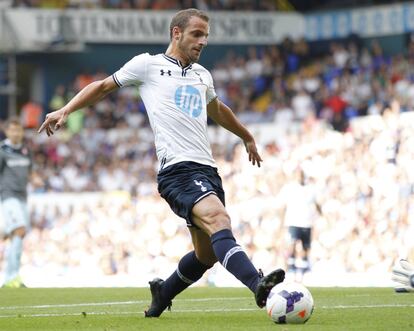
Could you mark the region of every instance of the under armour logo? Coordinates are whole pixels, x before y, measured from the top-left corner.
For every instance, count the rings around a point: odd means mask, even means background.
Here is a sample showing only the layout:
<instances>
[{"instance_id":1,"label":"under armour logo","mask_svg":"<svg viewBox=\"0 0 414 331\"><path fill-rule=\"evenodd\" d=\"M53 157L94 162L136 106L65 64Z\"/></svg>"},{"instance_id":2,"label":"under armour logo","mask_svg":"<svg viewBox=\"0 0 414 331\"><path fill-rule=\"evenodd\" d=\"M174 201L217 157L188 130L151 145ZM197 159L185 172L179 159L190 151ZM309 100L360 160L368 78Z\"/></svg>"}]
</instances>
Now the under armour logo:
<instances>
[{"instance_id":1,"label":"under armour logo","mask_svg":"<svg viewBox=\"0 0 414 331\"><path fill-rule=\"evenodd\" d=\"M168 74L168 76L171 76L171 70L165 71L162 69L160 69L160 73L163 77L165 75L163 74Z\"/></svg>"},{"instance_id":2,"label":"under armour logo","mask_svg":"<svg viewBox=\"0 0 414 331\"><path fill-rule=\"evenodd\" d=\"M200 186L202 192L208 191L207 190L207 189L202 183L202 181L200 181L194 180L195 185Z\"/></svg>"}]
</instances>

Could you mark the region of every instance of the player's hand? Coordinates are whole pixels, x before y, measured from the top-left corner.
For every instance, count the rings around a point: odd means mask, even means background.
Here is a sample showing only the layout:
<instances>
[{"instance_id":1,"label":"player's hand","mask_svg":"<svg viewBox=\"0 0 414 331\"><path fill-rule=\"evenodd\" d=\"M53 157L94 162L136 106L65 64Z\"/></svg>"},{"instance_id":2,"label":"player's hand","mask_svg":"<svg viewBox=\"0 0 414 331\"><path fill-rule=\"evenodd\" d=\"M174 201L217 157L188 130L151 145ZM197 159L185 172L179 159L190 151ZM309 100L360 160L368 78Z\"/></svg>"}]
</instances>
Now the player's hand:
<instances>
[{"instance_id":1,"label":"player's hand","mask_svg":"<svg viewBox=\"0 0 414 331\"><path fill-rule=\"evenodd\" d=\"M48 136L53 135L54 131L60 129L62 125L66 122L68 115L68 114L63 108L58 110L57 110L46 115L45 121L42 124L38 130L38 133L41 133L45 129Z\"/></svg>"},{"instance_id":2,"label":"player's hand","mask_svg":"<svg viewBox=\"0 0 414 331\"><path fill-rule=\"evenodd\" d=\"M392 272L392 280L398 283L395 287L396 292L414 292L414 265L403 259L400 259L394 266Z\"/></svg>"},{"instance_id":3,"label":"player's hand","mask_svg":"<svg viewBox=\"0 0 414 331\"><path fill-rule=\"evenodd\" d=\"M257 150L256 144L254 140L254 139L250 140L245 140L244 143L246 150L249 156L249 161L254 165L258 164L257 165L259 168L261 165L260 163L263 161L260 156Z\"/></svg>"}]
</instances>

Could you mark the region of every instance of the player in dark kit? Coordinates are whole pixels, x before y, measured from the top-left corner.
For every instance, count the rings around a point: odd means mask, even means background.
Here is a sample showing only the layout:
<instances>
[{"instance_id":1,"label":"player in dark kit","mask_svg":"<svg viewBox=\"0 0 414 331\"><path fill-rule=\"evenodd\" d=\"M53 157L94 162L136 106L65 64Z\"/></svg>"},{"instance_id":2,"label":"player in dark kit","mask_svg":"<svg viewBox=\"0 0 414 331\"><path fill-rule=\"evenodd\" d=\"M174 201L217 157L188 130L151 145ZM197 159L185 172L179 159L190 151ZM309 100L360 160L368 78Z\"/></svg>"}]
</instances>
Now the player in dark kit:
<instances>
[{"instance_id":1,"label":"player in dark kit","mask_svg":"<svg viewBox=\"0 0 414 331\"><path fill-rule=\"evenodd\" d=\"M24 136L24 130L20 121L16 118L12 118L6 122L5 127L6 139L0 143L0 188L1 206L3 214L3 219L5 223L5 232L6 236L9 240L9 245L7 251L6 262L5 281L3 287L16 288L25 287L19 275L21 255L22 253L23 239L29 227L29 218L27 206L27 186L32 164L30 154L28 148L23 144Z\"/></svg>"},{"instance_id":2,"label":"player in dark kit","mask_svg":"<svg viewBox=\"0 0 414 331\"><path fill-rule=\"evenodd\" d=\"M143 99L155 138L155 144L160 167L158 175L158 190L174 212L186 220L195 248L181 259L176 270L165 281L157 278L150 282L152 297L151 305L145 313L145 317L158 317L171 304L171 300L179 293L200 279L204 273L218 261L231 273L254 293L256 302L259 307L264 307L268 294L273 286L284 280L285 271L278 269L265 276L254 267L244 251L237 243L232 233L230 218L225 208L225 199L221 179L212 155L207 133L207 116L242 139L252 165L260 166L262 160L257 151L255 140L252 135L237 119L229 107L217 99L211 75L206 69L197 63L203 48L207 45L207 39L209 32L209 18L205 13L196 9L189 9L178 12L173 18L170 25L170 44L164 54L151 55L147 53L136 56L110 77L90 84L81 91L64 108L48 114L39 131L45 130L48 135L53 134L53 130L61 127L71 112L98 101L108 93L120 87L131 85L137 86Z\"/></svg>"}]
</instances>

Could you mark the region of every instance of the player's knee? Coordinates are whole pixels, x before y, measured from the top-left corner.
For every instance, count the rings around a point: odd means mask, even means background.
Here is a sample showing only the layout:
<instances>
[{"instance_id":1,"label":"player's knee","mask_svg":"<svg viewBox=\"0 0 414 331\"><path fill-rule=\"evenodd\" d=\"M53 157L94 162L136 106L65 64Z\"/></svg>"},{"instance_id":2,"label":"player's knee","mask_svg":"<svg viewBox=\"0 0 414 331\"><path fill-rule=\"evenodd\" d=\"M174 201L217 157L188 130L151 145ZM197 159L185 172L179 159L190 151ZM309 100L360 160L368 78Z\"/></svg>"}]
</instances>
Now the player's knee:
<instances>
[{"instance_id":1,"label":"player's knee","mask_svg":"<svg viewBox=\"0 0 414 331\"><path fill-rule=\"evenodd\" d=\"M210 235L218 231L225 229L230 229L231 227L231 223L230 218L228 214L225 210L221 210L219 209L217 210L213 210L207 214L202 218L202 220L204 224L208 229L210 233L209 232Z\"/></svg>"},{"instance_id":2,"label":"player's knee","mask_svg":"<svg viewBox=\"0 0 414 331\"><path fill-rule=\"evenodd\" d=\"M205 265L211 267L218 261L214 253L212 252L197 252L196 255L198 260Z\"/></svg>"},{"instance_id":3,"label":"player's knee","mask_svg":"<svg viewBox=\"0 0 414 331\"><path fill-rule=\"evenodd\" d=\"M210 257L204 261L201 262L211 268L211 266L212 268L217 261L218 263L218 259L215 256L211 256L213 257Z\"/></svg>"},{"instance_id":4,"label":"player's knee","mask_svg":"<svg viewBox=\"0 0 414 331\"><path fill-rule=\"evenodd\" d=\"M217 260L216 256L214 255L200 255L200 257L198 259L201 263L211 268L212 266L216 264Z\"/></svg>"}]
</instances>

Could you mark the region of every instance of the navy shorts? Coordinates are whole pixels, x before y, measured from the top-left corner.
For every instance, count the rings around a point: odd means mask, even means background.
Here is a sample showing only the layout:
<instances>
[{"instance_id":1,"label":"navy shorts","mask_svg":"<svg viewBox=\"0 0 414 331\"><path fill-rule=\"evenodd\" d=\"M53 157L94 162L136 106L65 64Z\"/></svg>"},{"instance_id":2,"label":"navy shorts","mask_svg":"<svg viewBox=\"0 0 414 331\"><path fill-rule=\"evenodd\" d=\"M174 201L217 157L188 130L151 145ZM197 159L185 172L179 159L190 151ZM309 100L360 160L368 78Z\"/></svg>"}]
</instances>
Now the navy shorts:
<instances>
[{"instance_id":1,"label":"navy shorts","mask_svg":"<svg viewBox=\"0 0 414 331\"><path fill-rule=\"evenodd\" d=\"M299 227L293 226L289 226L289 233L292 241L296 241L299 240L302 242L302 246L304 250L306 250L310 249L311 245L311 228Z\"/></svg>"},{"instance_id":2,"label":"navy shorts","mask_svg":"<svg viewBox=\"0 0 414 331\"><path fill-rule=\"evenodd\" d=\"M222 203L225 204L225 196L221 178L218 173L216 168L206 165L201 164L194 162L187 161L174 164L160 171L157 176L158 186L158 190L160 194L168 203L173 211L179 216L185 219L189 227L194 226L192 219L192 209L194 204L210 194L216 194Z\"/></svg>"}]
</instances>

